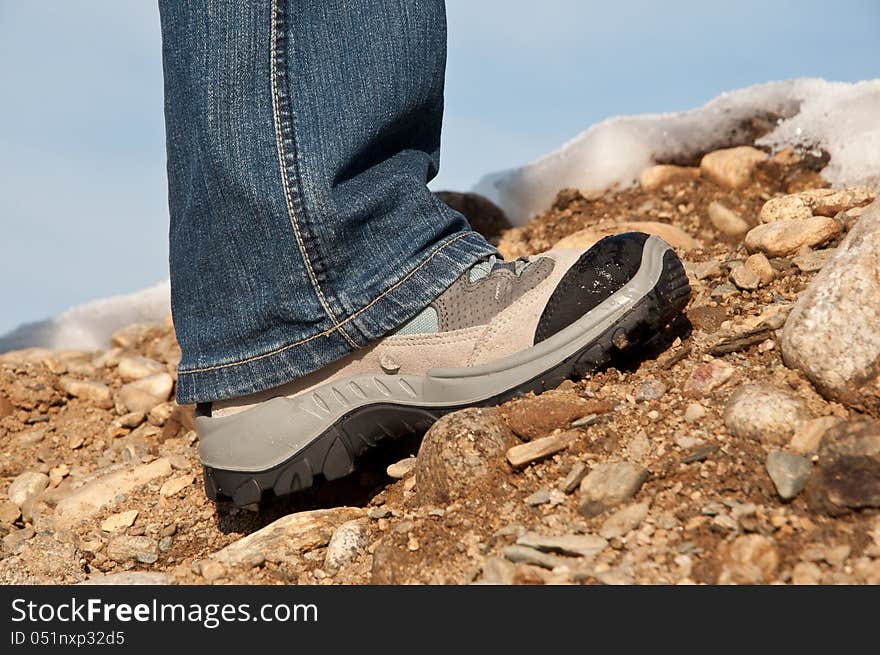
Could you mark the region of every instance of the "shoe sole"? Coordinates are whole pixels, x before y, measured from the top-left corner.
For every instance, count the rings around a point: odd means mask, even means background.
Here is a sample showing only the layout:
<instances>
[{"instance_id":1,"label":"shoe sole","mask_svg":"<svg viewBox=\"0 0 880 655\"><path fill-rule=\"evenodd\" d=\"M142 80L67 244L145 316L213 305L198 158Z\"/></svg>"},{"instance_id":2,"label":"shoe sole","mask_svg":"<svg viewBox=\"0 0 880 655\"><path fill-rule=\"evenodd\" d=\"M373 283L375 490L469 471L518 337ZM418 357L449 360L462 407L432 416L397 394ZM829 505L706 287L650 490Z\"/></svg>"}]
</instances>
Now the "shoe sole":
<instances>
[{"instance_id":1,"label":"shoe sole","mask_svg":"<svg viewBox=\"0 0 880 655\"><path fill-rule=\"evenodd\" d=\"M424 431L445 414L466 407L495 405L530 392L540 393L557 386L566 379L580 378L607 365L614 355L648 340L684 310L690 297L689 283L680 260L664 241L652 236L645 242L641 267L631 281L580 320L530 349L485 365L464 369L433 369L424 376L400 375L363 375L332 382L294 398L275 398L246 411L226 417L196 416L206 493L211 500L231 500L237 507L257 502L267 493L282 496L312 487L318 479L335 480L351 473L359 456L386 440Z\"/></svg>"}]
</instances>

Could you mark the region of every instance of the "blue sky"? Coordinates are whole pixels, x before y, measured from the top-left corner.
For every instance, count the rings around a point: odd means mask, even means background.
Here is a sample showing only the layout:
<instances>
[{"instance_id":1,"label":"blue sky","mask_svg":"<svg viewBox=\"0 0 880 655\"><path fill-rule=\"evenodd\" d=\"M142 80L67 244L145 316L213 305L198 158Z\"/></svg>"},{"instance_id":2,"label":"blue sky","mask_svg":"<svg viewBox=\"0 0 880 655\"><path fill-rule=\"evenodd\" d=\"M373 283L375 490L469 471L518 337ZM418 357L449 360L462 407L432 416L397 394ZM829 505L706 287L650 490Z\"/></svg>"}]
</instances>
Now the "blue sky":
<instances>
[{"instance_id":1,"label":"blue sky","mask_svg":"<svg viewBox=\"0 0 880 655\"><path fill-rule=\"evenodd\" d=\"M521 164L548 152L595 122L613 115L681 110L697 106L724 91L766 81L811 75L849 81L877 77L880 64L880 4L877 0L726 2L620 0L616 3L567 0L447 0L450 38L442 169L434 189L467 189L484 173ZM167 222L160 40L157 5L150 1L97 0L42 3L0 0L0 309L0 334L20 323L49 316L82 301L143 288L167 276Z\"/></svg>"}]
</instances>

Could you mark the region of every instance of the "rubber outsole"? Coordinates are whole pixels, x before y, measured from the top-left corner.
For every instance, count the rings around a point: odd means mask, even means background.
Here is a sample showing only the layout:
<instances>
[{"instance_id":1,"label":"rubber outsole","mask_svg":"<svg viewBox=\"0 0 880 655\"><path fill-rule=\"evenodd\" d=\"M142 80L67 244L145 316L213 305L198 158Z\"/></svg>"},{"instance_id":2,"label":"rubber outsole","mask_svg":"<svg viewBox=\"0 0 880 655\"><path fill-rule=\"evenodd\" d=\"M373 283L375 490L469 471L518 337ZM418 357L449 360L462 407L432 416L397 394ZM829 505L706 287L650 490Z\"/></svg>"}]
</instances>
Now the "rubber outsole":
<instances>
[{"instance_id":1,"label":"rubber outsole","mask_svg":"<svg viewBox=\"0 0 880 655\"><path fill-rule=\"evenodd\" d=\"M281 464L261 472L243 472L203 467L206 494L213 501L231 500L237 507L258 502L267 494L282 496L312 487L319 479L334 480L354 472L358 456L387 440L426 431L433 423L447 413L471 406L493 406L530 392L539 393L556 387L567 379L579 379L608 365L614 356L648 340L684 310L690 297L689 283L681 262L671 249L664 254L662 272L655 286L624 315L603 333L576 353L549 370L523 384L477 403L439 408L430 408L377 403L357 408L344 415L297 454Z\"/></svg>"}]
</instances>

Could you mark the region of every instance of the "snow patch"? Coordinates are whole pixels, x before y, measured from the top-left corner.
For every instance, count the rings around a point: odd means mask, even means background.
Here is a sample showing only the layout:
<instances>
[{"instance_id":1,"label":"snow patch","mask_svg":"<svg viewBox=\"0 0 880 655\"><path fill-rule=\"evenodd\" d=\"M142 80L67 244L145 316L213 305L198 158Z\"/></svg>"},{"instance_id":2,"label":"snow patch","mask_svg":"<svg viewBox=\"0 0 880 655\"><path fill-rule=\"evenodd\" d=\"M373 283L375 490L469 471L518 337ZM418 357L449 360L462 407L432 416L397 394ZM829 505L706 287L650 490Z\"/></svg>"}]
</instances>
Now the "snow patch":
<instances>
[{"instance_id":1,"label":"snow patch","mask_svg":"<svg viewBox=\"0 0 880 655\"><path fill-rule=\"evenodd\" d=\"M642 171L653 164L674 162L722 147L750 144L748 121L756 116L777 115L781 117L775 129L757 141L757 146L766 146L775 151L792 146L824 149L832 156L822 175L834 186L880 183L880 80L851 83L830 82L820 79L799 79L758 85L723 94L700 108L676 113L611 118L591 127L558 149L522 167L484 176L473 190L488 197L501 207L515 225L524 225L531 216L549 207L560 189L568 187L590 192L633 185Z\"/></svg>"}]
</instances>

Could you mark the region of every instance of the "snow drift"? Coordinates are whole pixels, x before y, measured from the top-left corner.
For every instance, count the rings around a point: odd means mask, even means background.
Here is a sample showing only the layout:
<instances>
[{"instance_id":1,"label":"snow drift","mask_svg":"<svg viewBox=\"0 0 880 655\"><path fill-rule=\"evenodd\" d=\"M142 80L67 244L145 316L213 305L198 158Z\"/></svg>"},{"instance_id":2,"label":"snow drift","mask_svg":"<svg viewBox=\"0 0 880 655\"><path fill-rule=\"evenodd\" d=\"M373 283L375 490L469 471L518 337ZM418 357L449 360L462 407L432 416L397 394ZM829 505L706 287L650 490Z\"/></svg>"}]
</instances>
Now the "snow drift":
<instances>
[{"instance_id":1,"label":"snow drift","mask_svg":"<svg viewBox=\"0 0 880 655\"><path fill-rule=\"evenodd\" d=\"M485 176L474 189L502 207L514 224L523 225L529 217L549 206L560 188L571 187L591 192L632 185L644 169L655 163L682 161L709 150L752 142L748 124L753 117L779 116L775 127L756 142L775 151L791 146L825 150L832 156L822 175L835 186L861 184L880 185L880 79L850 84L811 78L758 85L721 95L701 108L677 113L613 118L594 125L555 151L523 167ZM0 337L0 352L34 346L51 348L104 349L113 331L132 322L162 320L170 313L168 281L133 294L98 300L72 308L56 317L40 322L23 325Z\"/></svg>"}]
</instances>

